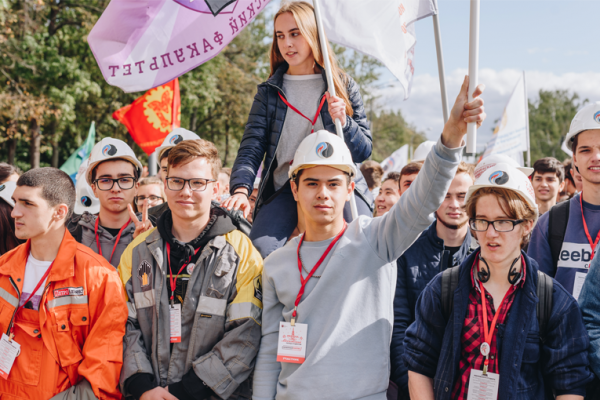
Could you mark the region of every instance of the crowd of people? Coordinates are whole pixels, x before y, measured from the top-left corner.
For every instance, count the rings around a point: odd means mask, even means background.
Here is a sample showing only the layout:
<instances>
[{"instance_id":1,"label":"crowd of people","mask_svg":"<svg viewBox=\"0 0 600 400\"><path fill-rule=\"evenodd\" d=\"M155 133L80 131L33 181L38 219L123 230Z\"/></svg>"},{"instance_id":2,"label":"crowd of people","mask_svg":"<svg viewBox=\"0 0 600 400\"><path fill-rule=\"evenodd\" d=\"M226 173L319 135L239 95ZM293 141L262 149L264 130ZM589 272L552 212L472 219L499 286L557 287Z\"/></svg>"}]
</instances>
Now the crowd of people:
<instances>
[{"instance_id":1,"label":"crowd of people","mask_svg":"<svg viewBox=\"0 0 600 400\"><path fill-rule=\"evenodd\" d=\"M473 165L461 161L468 122L480 125L486 117L479 85L469 103L467 76L438 141L425 143L401 171L387 173L371 159L372 137L357 84L332 60L337 97L329 95L312 5L302 1L285 4L275 16L270 78L258 89L233 169L223 168L216 145L183 128L174 129L156 150L159 174L150 178L133 150L125 142L107 136L95 145L74 181L65 173L49 166L23 172L3 162L0 168L0 399L132 399L141 400L252 399L258 400L327 399L600 399L600 261L594 257L600 237L600 104L588 104L577 113L565 140L574 158L563 163L550 157L537 160L531 169L522 167L509 157L494 154ZM352 218L349 203L355 196L359 217ZM342 121L344 137L335 135L334 120Z\"/></svg>"}]
</instances>

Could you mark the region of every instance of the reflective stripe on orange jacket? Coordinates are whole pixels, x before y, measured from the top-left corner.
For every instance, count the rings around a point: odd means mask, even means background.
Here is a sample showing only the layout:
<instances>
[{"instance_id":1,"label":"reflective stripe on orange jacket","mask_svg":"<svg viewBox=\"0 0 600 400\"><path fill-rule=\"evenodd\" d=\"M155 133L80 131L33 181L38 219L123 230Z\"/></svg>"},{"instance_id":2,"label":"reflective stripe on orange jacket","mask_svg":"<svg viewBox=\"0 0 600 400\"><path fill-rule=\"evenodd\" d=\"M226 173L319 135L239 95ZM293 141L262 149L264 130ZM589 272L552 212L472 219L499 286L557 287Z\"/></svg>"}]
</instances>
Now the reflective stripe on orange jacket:
<instances>
[{"instance_id":1,"label":"reflective stripe on orange jacket","mask_svg":"<svg viewBox=\"0 0 600 400\"><path fill-rule=\"evenodd\" d=\"M86 247L76 242L67 230L45 286L39 311L23 309L15 316L23 285L26 263L30 250L30 240L0 258L0 331L7 334L14 320L15 341L21 345L21 354L17 357L7 380L0 379L0 398L8 398L46 400L76 384L84 378L89 381L96 396L101 399L121 399L118 382L122 365L123 339L128 313L124 292L118 273L105 259Z\"/></svg>"}]
</instances>

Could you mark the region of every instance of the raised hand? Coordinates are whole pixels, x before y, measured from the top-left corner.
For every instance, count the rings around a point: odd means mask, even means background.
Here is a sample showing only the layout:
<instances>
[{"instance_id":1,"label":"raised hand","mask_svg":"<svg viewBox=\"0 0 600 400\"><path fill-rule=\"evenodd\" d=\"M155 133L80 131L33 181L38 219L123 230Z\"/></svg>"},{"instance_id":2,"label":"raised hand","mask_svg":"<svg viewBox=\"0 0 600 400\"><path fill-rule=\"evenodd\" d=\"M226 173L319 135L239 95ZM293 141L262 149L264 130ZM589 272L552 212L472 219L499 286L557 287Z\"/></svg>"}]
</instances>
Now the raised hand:
<instances>
[{"instance_id":1,"label":"raised hand","mask_svg":"<svg viewBox=\"0 0 600 400\"><path fill-rule=\"evenodd\" d=\"M138 220L136 215L131 204L128 204L128 208L130 217L136 228L133 234L134 239L139 235L147 231L153 227L153 226L150 220L148 220L148 199L144 199L142 207L142 221Z\"/></svg>"},{"instance_id":2,"label":"raised hand","mask_svg":"<svg viewBox=\"0 0 600 400\"><path fill-rule=\"evenodd\" d=\"M153 389L145 392L140 398L140 400L178 400L177 398L168 392L168 388L157 387Z\"/></svg>"},{"instance_id":3,"label":"raised hand","mask_svg":"<svg viewBox=\"0 0 600 400\"><path fill-rule=\"evenodd\" d=\"M346 123L346 104L342 98L336 96L332 96L327 91L326 96L328 103L328 111L331 116L333 121L339 119L343 127Z\"/></svg>"},{"instance_id":4,"label":"raised hand","mask_svg":"<svg viewBox=\"0 0 600 400\"><path fill-rule=\"evenodd\" d=\"M460 91L457 97L454 105L451 111L448 122L445 124L442 136L442 143L449 148L456 148L461 145L463 136L467 133L467 124L471 122L476 122L479 128L487 116L484 111L484 101L479 97L485 89L485 85L481 84L477 86L473 95L474 98L472 102L468 102L469 77L466 75Z\"/></svg>"},{"instance_id":5,"label":"raised hand","mask_svg":"<svg viewBox=\"0 0 600 400\"><path fill-rule=\"evenodd\" d=\"M228 198L220 205L224 208L231 210L233 209L237 211L238 209L242 211L244 217L246 220L249 215L251 207L247 195L241 192L242 190L246 191L246 189L241 188L235 190L239 191L235 193L230 197Z\"/></svg>"}]
</instances>

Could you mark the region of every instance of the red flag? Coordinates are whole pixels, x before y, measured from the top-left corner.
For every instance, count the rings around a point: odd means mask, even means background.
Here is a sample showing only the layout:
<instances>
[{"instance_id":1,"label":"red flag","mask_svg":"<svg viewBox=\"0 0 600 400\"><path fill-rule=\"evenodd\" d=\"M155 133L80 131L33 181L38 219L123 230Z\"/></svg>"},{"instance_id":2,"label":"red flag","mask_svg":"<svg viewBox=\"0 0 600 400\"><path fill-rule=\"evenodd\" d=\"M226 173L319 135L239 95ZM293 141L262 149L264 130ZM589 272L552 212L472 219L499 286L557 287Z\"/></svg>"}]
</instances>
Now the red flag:
<instances>
[{"instance_id":1,"label":"red flag","mask_svg":"<svg viewBox=\"0 0 600 400\"><path fill-rule=\"evenodd\" d=\"M180 127L180 111L181 105L178 79L176 77L173 81L150 90L136 100L131 104L121 108L113 113L113 118L125 125L135 142L149 155L154 152L155 148L161 145L165 137L175 128Z\"/></svg>"}]
</instances>

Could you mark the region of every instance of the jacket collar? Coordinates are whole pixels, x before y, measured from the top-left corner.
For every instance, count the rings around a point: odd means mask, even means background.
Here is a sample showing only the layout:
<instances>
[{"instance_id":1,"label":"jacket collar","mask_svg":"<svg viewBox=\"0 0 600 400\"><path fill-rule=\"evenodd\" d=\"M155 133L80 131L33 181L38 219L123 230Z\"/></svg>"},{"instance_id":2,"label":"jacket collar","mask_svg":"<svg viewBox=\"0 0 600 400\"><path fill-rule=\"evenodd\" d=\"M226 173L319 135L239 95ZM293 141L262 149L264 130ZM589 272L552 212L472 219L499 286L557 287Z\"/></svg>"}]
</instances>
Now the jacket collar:
<instances>
[{"instance_id":1,"label":"jacket collar","mask_svg":"<svg viewBox=\"0 0 600 400\"><path fill-rule=\"evenodd\" d=\"M288 70L289 66L287 62L283 62L277 69L274 73L267 81L267 83L274 85L281 89L283 85L284 75ZM325 91L329 90L328 89L328 83L325 69L321 66L321 74L323 79L325 83Z\"/></svg>"},{"instance_id":2,"label":"jacket collar","mask_svg":"<svg viewBox=\"0 0 600 400\"><path fill-rule=\"evenodd\" d=\"M75 264L74 259L78 244L66 228L64 236L59 248L58 253L52 265L52 269L47 281L60 281L74 276L74 272ZM21 291L27 260L30 253L31 240L27 240L27 242L19 246L8 262L0 267L0 274L11 276L16 282L20 282L19 287Z\"/></svg>"},{"instance_id":3,"label":"jacket collar","mask_svg":"<svg viewBox=\"0 0 600 400\"><path fill-rule=\"evenodd\" d=\"M437 218L429 227L426 232L426 236L429 240L432 245L440 250L444 249L444 241L437 234L436 226L437 222ZM456 254L456 258L460 260L465 258L471 248L471 246L473 239L469 229L467 233L464 240Z\"/></svg>"}]
</instances>

